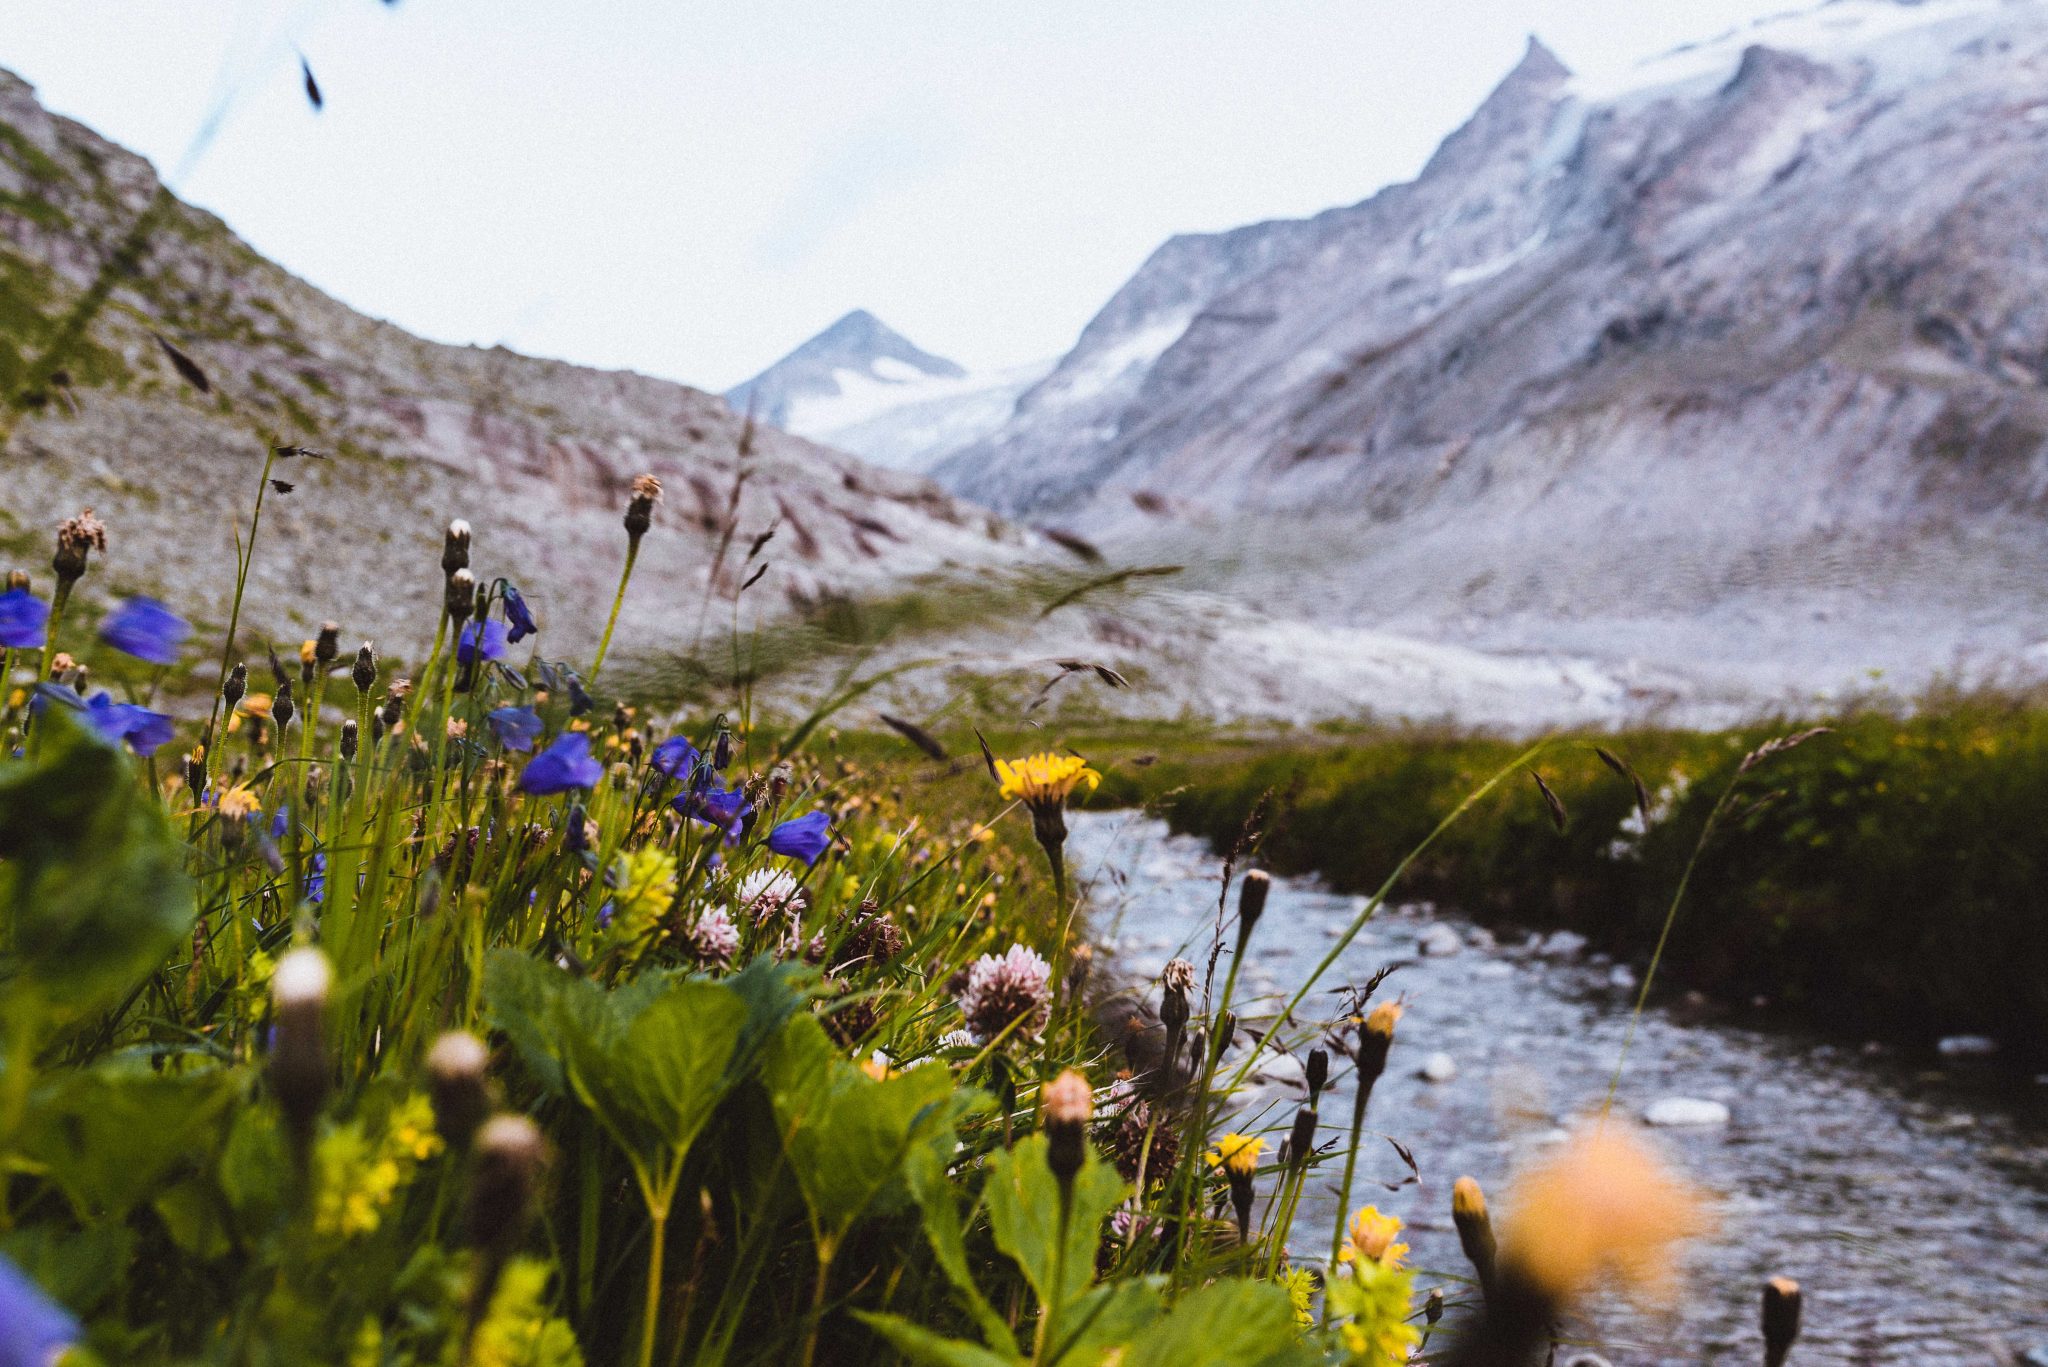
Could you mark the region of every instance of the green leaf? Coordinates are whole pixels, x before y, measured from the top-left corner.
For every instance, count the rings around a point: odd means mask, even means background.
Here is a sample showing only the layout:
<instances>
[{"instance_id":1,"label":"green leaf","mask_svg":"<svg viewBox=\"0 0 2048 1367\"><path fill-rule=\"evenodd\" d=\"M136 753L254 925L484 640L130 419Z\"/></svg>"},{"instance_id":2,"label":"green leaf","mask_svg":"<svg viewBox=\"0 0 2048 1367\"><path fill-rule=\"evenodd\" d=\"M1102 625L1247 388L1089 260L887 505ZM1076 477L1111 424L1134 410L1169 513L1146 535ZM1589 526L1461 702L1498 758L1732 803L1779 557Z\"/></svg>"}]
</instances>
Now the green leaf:
<instances>
[{"instance_id":1,"label":"green leaf","mask_svg":"<svg viewBox=\"0 0 2048 1367\"><path fill-rule=\"evenodd\" d=\"M1083 1167L1075 1176L1063 1268L1056 1283L1055 1267L1059 1216L1059 1189L1046 1160L1045 1136L1033 1134L991 1159L987 1201L997 1246L1020 1265L1044 1306L1068 1304L1092 1283L1102 1221L1129 1191L1112 1166L1102 1160L1090 1144Z\"/></svg>"},{"instance_id":2,"label":"green leaf","mask_svg":"<svg viewBox=\"0 0 2048 1367\"><path fill-rule=\"evenodd\" d=\"M1014 1354L999 1354L968 1341L943 1337L899 1316L865 1311L854 1311L855 1316L871 1328L907 1359L924 1367L1011 1367L1024 1360Z\"/></svg>"},{"instance_id":3,"label":"green leaf","mask_svg":"<svg viewBox=\"0 0 2048 1367\"><path fill-rule=\"evenodd\" d=\"M135 1252L135 1231L120 1224L104 1224L73 1233L47 1225L29 1226L0 1236L0 1251L54 1300L80 1316L94 1313L115 1291Z\"/></svg>"},{"instance_id":4,"label":"green leaf","mask_svg":"<svg viewBox=\"0 0 2048 1367\"><path fill-rule=\"evenodd\" d=\"M248 1106L237 1112L219 1167L219 1183L243 1230L252 1235L271 1226L290 1198L293 1176L293 1160L274 1107Z\"/></svg>"},{"instance_id":5,"label":"green leaf","mask_svg":"<svg viewBox=\"0 0 2048 1367\"><path fill-rule=\"evenodd\" d=\"M513 949L497 948L485 955L484 992L486 1022L510 1040L524 1065L551 1095L566 1096L569 1092L562 1056L552 1029L557 998L572 979L560 970Z\"/></svg>"},{"instance_id":6,"label":"green leaf","mask_svg":"<svg viewBox=\"0 0 2048 1367\"><path fill-rule=\"evenodd\" d=\"M189 929L195 916L192 886L183 869L183 849L172 834L162 808L135 780L125 756L70 719L64 708L51 706L37 720L39 758L26 762L0 761L0 946L0 984L33 995L46 1009L72 1019L112 1002L160 964Z\"/></svg>"},{"instance_id":7,"label":"green leaf","mask_svg":"<svg viewBox=\"0 0 2048 1367\"><path fill-rule=\"evenodd\" d=\"M1186 1297L1166 1316L1137 1337L1128 1350L1122 1367L1295 1367L1320 1361L1301 1341L1290 1298L1284 1288L1272 1283L1232 1279L1211 1284Z\"/></svg>"},{"instance_id":8,"label":"green leaf","mask_svg":"<svg viewBox=\"0 0 2048 1367\"><path fill-rule=\"evenodd\" d=\"M216 1195L210 1184L198 1179L189 1179L171 1187L155 1199L153 1206L175 1245L187 1255L204 1260L222 1257L233 1247Z\"/></svg>"},{"instance_id":9,"label":"green leaf","mask_svg":"<svg viewBox=\"0 0 2048 1367\"><path fill-rule=\"evenodd\" d=\"M34 1093L21 1141L22 1150L45 1167L50 1177L64 1190L82 1220L118 1220L154 1193L180 1168L208 1164L219 1140L220 1120L242 1090L238 1075L222 1069L185 1076L125 1073L109 1066L90 1071L58 1074Z\"/></svg>"},{"instance_id":10,"label":"green leaf","mask_svg":"<svg viewBox=\"0 0 2048 1367\"><path fill-rule=\"evenodd\" d=\"M983 1334L985 1340L1000 1350L1014 1354L1017 1347L1008 1327L974 1282L968 1262L963 1229L946 1166L950 1154L935 1142L913 1146L905 1158L904 1173L908 1187L921 1210L925 1232L935 1258ZM988 1097L975 1091L956 1094L959 1101L953 1123L970 1111L989 1107Z\"/></svg>"},{"instance_id":11,"label":"green leaf","mask_svg":"<svg viewBox=\"0 0 2048 1367\"><path fill-rule=\"evenodd\" d=\"M880 1192L901 1173L913 1146L941 1141L950 1149L954 1108L942 1104L954 1090L950 1073L944 1066L926 1064L879 1082L839 1057L814 1015L794 1016L765 1052L761 1071L791 1164L822 1244L834 1245Z\"/></svg>"}]
</instances>

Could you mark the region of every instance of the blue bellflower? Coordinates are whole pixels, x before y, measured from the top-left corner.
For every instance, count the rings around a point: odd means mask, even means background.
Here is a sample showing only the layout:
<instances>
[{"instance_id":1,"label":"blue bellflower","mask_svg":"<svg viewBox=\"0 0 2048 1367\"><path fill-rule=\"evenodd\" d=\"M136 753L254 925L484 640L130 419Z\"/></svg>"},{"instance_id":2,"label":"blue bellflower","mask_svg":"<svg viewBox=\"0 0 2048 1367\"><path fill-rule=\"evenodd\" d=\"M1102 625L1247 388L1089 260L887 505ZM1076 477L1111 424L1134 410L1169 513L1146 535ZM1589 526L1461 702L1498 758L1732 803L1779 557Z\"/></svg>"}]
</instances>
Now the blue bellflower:
<instances>
[{"instance_id":1,"label":"blue bellflower","mask_svg":"<svg viewBox=\"0 0 2048 1367\"><path fill-rule=\"evenodd\" d=\"M458 663L466 666L471 664L476 653L478 636L481 631L483 658L487 661L501 660L507 652L508 633L505 624L492 620L481 623L472 621L464 625L458 639L457 650Z\"/></svg>"},{"instance_id":2,"label":"blue bellflower","mask_svg":"<svg viewBox=\"0 0 2048 1367\"><path fill-rule=\"evenodd\" d=\"M34 596L26 589L12 589L0 594L0 647L11 649L39 649L45 644L46 627L50 612L49 605Z\"/></svg>"},{"instance_id":3,"label":"blue bellflower","mask_svg":"<svg viewBox=\"0 0 2048 1367\"><path fill-rule=\"evenodd\" d=\"M45 682L37 685L30 702L31 711L39 716L51 703L69 709L100 738L111 744L127 743L138 755L147 757L172 738L175 726L171 717L133 704L117 703L104 691L98 692L89 704L68 687Z\"/></svg>"},{"instance_id":4,"label":"blue bellflower","mask_svg":"<svg viewBox=\"0 0 2048 1367\"><path fill-rule=\"evenodd\" d=\"M740 789L724 790L714 784L688 790L670 803L678 812L690 818L712 826L724 833L727 843L737 842L747 816L753 809Z\"/></svg>"},{"instance_id":5,"label":"blue bellflower","mask_svg":"<svg viewBox=\"0 0 2048 1367\"><path fill-rule=\"evenodd\" d=\"M527 637L537 634L538 627L525 600L516 586L506 583L503 587L503 603L505 616L512 628L507 638L508 644L516 644Z\"/></svg>"},{"instance_id":6,"label":"blue bellflower","mask_svg":"<svg viewBox=\"0 0 2048 1367\"><path fill-rule=\"evenodd\" d=\"M79 1340L81 1333L77 1320L53 1301L9 1259L0 1254L0 1367L42 1367Z\"/></svg>"},{"instance_id":7,"label":"blue bellflower","mask_svg":"<svg viewBox=\"0 0 2048 1367\"><path fill-rule=\"evenodd\" d=\"M701 752L684 736L674 736L658 744L653 750L650 762L656 770L671 778L680 780L692 777L701 762Z\"/></svg>"},{"instance_id":8,"label":"blue bellflower","mask_svg":"<svg viewBox=\"0 0 2048 1367\"><path fill-rule=\"evenodd\" d=\"M604 776L603 764L589 754L590 740L585 732L569 732L560 736L544 751L528 762L519 779L519 787L528 795L545 796L594 787Z\"/></svg>"},{"instance_id":9,"label":"blue bellflower","mask_svg":"<svg viewBox=\"0 0 2048 1367\"><path fill-rule=\"evenodd\" d=\"M504 706L487 713L486 719L500 745L507 750L523 753L531 753L543 729L543 721L531 707Z\"/></svg>"},{"instance_id":10,"label":"blue bellflower","mask_svg":"<svg viewBox=\"0 0 2048 1367\"><path fill-rule=\"evenodd\" d=\"M766 842L770 850L777 854L802 860L807 866L814 864L830 843L830 815L822 810L780 823L771 830Z\"/></svg>"},{"instance_id":11,"label":"blue bellflower","mask_svg":"<svg viewBox=\"0 0 2048 1367\"><path fill-rule=\"evenodd\" d=\"M136 597L124 601L105 618L100 629L100 639L118 650L151 663L167 666L176 663L179 650L191 631L190 626L161 602L147 597Z\"/></svg>"}]
</instances>

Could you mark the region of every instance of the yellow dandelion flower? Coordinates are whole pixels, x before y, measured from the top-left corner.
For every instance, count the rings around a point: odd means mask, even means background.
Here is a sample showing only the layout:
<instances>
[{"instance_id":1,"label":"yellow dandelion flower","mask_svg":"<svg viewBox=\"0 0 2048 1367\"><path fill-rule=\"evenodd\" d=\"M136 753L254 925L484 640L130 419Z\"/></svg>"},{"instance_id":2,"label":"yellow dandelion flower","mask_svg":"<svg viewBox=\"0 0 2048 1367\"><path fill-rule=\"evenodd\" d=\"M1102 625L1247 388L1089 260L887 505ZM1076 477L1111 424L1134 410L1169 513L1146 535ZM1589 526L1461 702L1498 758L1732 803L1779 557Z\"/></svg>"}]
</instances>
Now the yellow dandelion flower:
<instances>
[{"instance_id":1,"label":"yellow dandelion flower","mask_svg":"<svg viewBox=\"0 0 2048 1367\"><path fill-rule=\"evenodd\" d=\"M1091 792L1100 783L1100 775L1080 757L1041 753L1014 761L997 760L995 764L1000 786L1000 796L1005 799L1021 799L1034 806L1062 804L1077 786L1085 780Z\"/></svg>"},{"instance_id":2,"label":"yellow dandelion flower","mask_svg":"<svg viewBox=\"0 0 2048 1367\"><path fill-rule=\"evenodd\" d=\"M1223 1135L1204 1156L1211 1169L1222 1169L1239 1176L1248 1176L1256 1171L1260 1155L1266 1143L1263 1138L1233 1132Z\"/></svg>"},{"instance_id":3,"label":"yellow dandelion flower","mask_svg":"<svg viewBox=\"0 0 2048 1367\"><path fill-rule=\"evenodd\" d=\"M1403 1221L1398 1217L1380 1212L1375 1206L1367 1205L1355 1212L1348 1225L1346 1240L1340 1251L1339 1262L1348 1263L1361 1258L1373 1261L1387 1267L1399 1267L1410 1246L1395 1241L1403 1228Z\"/></svg>"},{"instance_id":4,"label":"yellow dandelion flower","mask_svg":"<svg viewBox=\"0 0 2048 1367\"><path fill-rule=\"evenodd\" d=\"M267 719L272 715L272 695L261 693L249 693L238 704L239 711L251 717Z\"/></svg>"},{"instance_id":5,"label":"yellow dandelion flower","mask_svg":"<svg viewBox=\"0 0 2048 1367\"><path fill-rule=\"evenodd\" d=\"M302 664L311 664L315 662L317 645L316 640L308 639L302 642L299 653L299 657Z\"/></svg>"},{"instance_id":6,"label":"yellow dandelion flower","mask_svg":"<svg viewBox=\"0 0 2048 1367\"><path fill-rule=\"evenodd\" d=\"M261 810L261 801L247 784L235 784L222 791L218 800L218 810L223 817L234 820L245 819Z\"/></svg>"},{"instance_id":7,"label":"yellow dandelion flower","mask_svg":"<svg viewBox=\"0 0 2048 1367\"><path fill-rule=\"evenodd\" d=\"M1669 1172L1645 1142L1616 1124L1605 1124L1577 1136L1555 1156L1523 1176L1512 1191L1500 1236L1500 1261L1553 1301L1568 1301L1609 1279L1637 1298L1653 1304L1668 1304L1675 1290L1674 1245L1711 1227L1699 1196L1691 1185Z\"/></svg>"}]
</instances>

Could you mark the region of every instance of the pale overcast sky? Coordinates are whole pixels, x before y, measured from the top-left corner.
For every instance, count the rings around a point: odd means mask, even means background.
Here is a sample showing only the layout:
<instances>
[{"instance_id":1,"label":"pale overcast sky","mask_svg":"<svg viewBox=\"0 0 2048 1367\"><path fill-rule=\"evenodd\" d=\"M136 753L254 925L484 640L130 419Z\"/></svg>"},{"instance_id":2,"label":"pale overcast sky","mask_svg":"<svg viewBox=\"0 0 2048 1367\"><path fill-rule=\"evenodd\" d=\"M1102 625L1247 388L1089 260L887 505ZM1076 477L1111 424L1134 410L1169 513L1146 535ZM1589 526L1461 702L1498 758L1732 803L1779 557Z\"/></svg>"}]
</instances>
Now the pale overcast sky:
<instances>
[{"instance_id":1,"label":"pale overcast sky","mask_svg":"<svg viewBox=\"0 0 2048 1367\"><path fill-rule=\"evenodd\" d=\"M169 176L212 110L226 109L217 137L176 185L269 256L356 307L442 341L478 342L727 388L850 308L867 307L924 347L978 369L1054 356L1155 245L1171 234L1310 213L1410 176L1539 34L1574 70L1596 75L1776 9L1789 0L731 0L402 0L0 0L0 63L35 83L47 105L146 155ZM317 116L301 94L295 48L309 59L328 101Z\"/></svg>"}]
</instances>

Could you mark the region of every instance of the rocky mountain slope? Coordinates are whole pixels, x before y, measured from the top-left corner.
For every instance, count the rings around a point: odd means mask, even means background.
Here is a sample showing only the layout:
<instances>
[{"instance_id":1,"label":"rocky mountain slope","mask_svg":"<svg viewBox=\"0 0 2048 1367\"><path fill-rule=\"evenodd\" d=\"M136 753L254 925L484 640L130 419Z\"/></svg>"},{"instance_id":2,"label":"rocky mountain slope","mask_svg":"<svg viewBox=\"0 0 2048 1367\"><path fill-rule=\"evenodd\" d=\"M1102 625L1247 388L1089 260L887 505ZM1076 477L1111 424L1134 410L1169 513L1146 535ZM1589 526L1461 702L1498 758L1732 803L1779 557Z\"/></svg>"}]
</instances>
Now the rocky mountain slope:
<instances>
[{"instance_id":1,"label":"rocky mountain slope","mask_svg":"<svg viewBox=\"0 0 2048 1367\"><path fill-rule=\"evenodd\" d=\"M773 526L770 573L748 596L751 614L887 589L914 576L1008 566L1028 556L1028 536L927 483L763 427L742 456L742 419L719 397L635 374L602 372L492 349L440 346L354 312L255 254L217 220L168 196L147 163L41 108L27 84L0 71L0 465L8 485L0 522L7 558L48 584L49 543L57 520L91 504L109 526L109 550L85 586L100 595L147 589L210 623L226 622L238 522L246 525L267 443L299 443L330 455L277 470L294 488L268 498L244 618L290 647L323 617L392 648L416 647L435 621L442 526L455 515L474 523L478 571L514 577L537 607L550 654L586 653L602 625L626 546L620 520L631 478L652 471L668 488L640 560L626 612L636 646L688 644L711 595L713 621L724 622L746 545ZM152 330L184 350L211 381L209 394L178 377Z\"/></svg>"},{"instance_id":2,"label":"rocky mountain slope","mask_svg":"<svg viewBox=\"0 0 2048 1367\"><path fill-rule=\"evenodd\" d=\"M2039 672L2048 616L2048 258L2035 210L2048 192L2048 7L2037 0L1838 0L1682 50L1601 88L1578 80L1538 43L1413 181L1317 218L1172 241L1151 259L1002 429L937 467L948 487L1010 513L1073 527L1125 553L1190 560L1194 579L1285 618L1430 636L1492 651L1554 650L1600 662L1646 707L1667 699L1755 706L1869 682Z\"/></svg>"},{"instance_id":3,"label":"rocky mountain slope","mask_svg":"<svg viewBox=\"0 0 2048 1367\"><path fill-rule=\"evenodd\" d=\"M735 411L755 413L762 421L891 468L925 470L952 452L993 432L1011 417L1020 394L1043 377L1051 363L977 374L920 349L865 310L856 310L833 323L759 374L726 393Z\"/></svg>"}]
</instances>

